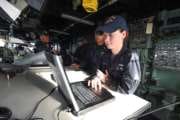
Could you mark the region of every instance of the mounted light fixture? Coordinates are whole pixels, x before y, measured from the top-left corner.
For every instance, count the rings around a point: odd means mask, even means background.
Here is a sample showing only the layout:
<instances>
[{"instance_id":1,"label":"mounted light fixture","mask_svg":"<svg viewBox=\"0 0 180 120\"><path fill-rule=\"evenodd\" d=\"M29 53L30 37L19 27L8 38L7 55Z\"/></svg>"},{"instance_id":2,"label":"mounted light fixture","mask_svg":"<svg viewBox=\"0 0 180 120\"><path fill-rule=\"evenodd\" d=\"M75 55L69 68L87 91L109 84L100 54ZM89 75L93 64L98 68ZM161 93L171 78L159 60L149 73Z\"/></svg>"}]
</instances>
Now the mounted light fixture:
<instances>
[{"instance_id":1,"label":"mounted light fixture","mask_svg":"<svg viewBox=\"0 0 180 120\"><path fill-rule=\"evenodd\" d=\"M82 6L84 7L85 11L91 13L99 11L98 10L98 0L82 0Z\"/></svg>"}]
</instances>

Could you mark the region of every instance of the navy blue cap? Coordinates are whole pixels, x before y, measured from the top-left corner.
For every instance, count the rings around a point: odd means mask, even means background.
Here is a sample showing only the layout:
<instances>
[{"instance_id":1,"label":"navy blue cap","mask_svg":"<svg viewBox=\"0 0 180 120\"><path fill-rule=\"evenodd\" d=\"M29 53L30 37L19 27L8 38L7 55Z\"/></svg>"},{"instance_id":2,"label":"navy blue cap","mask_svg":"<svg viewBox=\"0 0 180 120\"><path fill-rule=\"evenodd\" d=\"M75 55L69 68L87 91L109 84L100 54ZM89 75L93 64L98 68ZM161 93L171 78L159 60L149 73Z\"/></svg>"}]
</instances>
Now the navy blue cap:
<instances>
[{"instance_id":1,"label":"navy blue cap","mask_svg":"<svg viewBox=\"0 0 180 120\"><path fill-rule=\"evenodd\" d=\"M105 22L104 25L98 28L99 31L108 32L106 33L111 33L115 31L120 28L124 30L128 31L128 26L126 21L123 17L119 16L113 16L109 17Z\"/></svg>"}]
</instances>

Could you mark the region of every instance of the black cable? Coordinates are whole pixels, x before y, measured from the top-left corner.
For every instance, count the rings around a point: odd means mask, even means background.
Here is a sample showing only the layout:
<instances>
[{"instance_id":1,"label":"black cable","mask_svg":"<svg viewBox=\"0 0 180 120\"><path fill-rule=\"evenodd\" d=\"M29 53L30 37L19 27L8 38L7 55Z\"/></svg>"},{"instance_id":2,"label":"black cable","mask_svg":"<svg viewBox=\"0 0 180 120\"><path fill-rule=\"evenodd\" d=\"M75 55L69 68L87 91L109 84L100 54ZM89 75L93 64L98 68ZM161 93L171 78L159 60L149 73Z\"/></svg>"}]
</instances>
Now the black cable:
<instances>
[{"instance_id":1,"label":"black cable","mask_svg":"<svg viewBox=\"0 0 180 120\"><path fill-rule=\"evenodd\" d=\"M32 117L36 111L41 102L51 95L56 89L58 87L56 87L52 89L47 96L43 97L40 101L37 102L33 110L25 119L26 120L36 120L34 119L39 120L44 120L42 118L36 119L37 118L32 118Z\"/></svg>"},{"instance_id":2,"label":"black cable","mask_svg":"<svg viewBox=\"0 0 180 120\"><path fill-rule=\"evenodd\" d=\"M59 117L59 115L61 111L60 109L57 114L57 116L58 120L60 120Z\"/></svg>"},{"instance_id":3,"label":"black cable","mask_svg":"<svg viewBox=\"0 0 180 120\"><path fill-rule=\"evenodd\" d=\"M153 110L149 112L143 114L139 116L133 117L132 117L126 120L138 119L146 116L159 111L166 108L176 105L179 105L180 103L180 101L178 101L173 103L172 103L159 108Z\"/></svg>"}]
</instances>

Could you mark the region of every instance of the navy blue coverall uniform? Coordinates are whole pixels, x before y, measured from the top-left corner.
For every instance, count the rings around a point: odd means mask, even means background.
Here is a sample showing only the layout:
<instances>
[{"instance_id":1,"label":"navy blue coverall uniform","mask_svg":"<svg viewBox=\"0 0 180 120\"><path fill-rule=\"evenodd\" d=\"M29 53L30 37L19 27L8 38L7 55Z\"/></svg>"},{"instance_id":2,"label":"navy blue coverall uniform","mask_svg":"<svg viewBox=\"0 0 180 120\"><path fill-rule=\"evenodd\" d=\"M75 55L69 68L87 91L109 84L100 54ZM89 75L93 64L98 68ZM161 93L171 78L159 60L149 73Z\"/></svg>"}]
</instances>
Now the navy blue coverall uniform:
<instances>
[{"instance_id":1,"label":"navy blue coverall uniform","mask_svg":"<svg viewBox=\"0 0 180 120\"><path fill-rule=\"evenodd\" d=\"M109 75L108 82L109 84L110 82L109 87L112 89L116 91L118 91L122 93L134 93L138 86L141 78L141 73L139 61L139 58L136 52L132 51L130 51L125 45L120 52L116 55L112 55L111 51L106 52L105 55L104 55L100 65L99 64L99 69L103 72L105 73L106 69Z\"/></svg>"}]
</instances>

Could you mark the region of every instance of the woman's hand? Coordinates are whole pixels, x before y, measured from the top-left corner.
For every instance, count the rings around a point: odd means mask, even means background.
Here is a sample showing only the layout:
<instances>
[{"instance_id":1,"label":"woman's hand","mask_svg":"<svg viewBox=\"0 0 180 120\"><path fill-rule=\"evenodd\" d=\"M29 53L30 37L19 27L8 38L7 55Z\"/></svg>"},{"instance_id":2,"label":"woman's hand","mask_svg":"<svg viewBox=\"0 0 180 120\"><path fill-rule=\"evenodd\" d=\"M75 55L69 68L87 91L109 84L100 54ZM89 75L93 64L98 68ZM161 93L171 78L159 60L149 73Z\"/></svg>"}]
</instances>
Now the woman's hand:
<instances>
[{"instance_id":1,"label":"woman's hand","mask_svg":"<svg viewBox=\"0 0 180 120\"><path fill-rule=\"evenodd\" d=\"M71 68L75 70L79 70L80 69L80 65L75 63L74 63L70 65L70 69Z\"/></svg>"},{"instance_id":2,"label":"woman's hand","mask_svg":"<svg viewBox=\"0 0 180 120\"><path fill-rule=\"evenodd\" d=\"M108 79L108 75L107 70L105 75L102 71L98 70L97 71L96 76L91 80L88 81L88 86L91 86L94 90L95 88L95 91L103 89L102 88L102 84L106 83Z\"/></svg>"},{"instance_id":3,"label":"woman's hand","mask_svg":"<svg viewBox=\"0 0 180 120\"><path fill-rule=\"evenodd\" d=\"M102 83L100 79L96 76L95 78L94 76L94 79L88 81L88 86L90 86L94 89L96 90L94 91L100 91L102 88Z\"/></svg>"}]
</instances>

